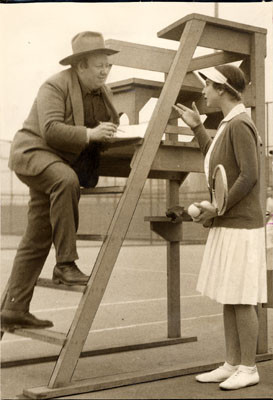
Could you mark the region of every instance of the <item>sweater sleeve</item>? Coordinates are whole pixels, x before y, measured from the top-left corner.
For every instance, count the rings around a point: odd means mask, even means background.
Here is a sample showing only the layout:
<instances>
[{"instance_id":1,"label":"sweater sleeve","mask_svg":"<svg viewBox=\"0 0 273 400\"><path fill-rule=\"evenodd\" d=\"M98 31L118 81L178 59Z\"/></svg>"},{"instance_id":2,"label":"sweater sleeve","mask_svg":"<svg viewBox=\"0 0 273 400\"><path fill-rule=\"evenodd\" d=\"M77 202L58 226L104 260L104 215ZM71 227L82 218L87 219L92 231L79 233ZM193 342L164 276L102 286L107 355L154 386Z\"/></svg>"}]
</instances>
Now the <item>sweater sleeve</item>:
<instances>
[{"instance_id":1,"label":"sweater sleeve","mask_svg":"<svg viewBox=\"0 0 273 400\"><path fill-rule=\"evenodd\" d=\"M198 127L192 128L192 130L193 132L198 141L200 148L200 149L204 156L207 152L212 142L212 140L208 134L207 133L205 128L202 123L197 126Z\"/></svg>"},{"instance_id":2,"label":"sweater sleeve","mask_svg":"<svg viewBox=\"0 0 273 400\"><path fill-rule=\"evenodd\" d=\"M231 139L232 141L235 159L240 171L238 176L229 191L228 198L227 210L229 209L237 203L249 193L257 181L259 172L258 167L258 161L257 148L256 135L248 124L240 120L233 120L231 126Z\"/></svg>"},{"instance_id":3,"label":"sweater sleeve","mask_svg":"<svg viewBox=\"0 0 273 400\"><path fill-rule=\"evenodd\" d=\"M65 123L65 94L57 85L47 81L40 88L37 98L37 102L40 130L42 135L49 146L55 149L67 152L75 153L79 153L86 147L87 141L87 129L83 126L70 125Z\"/></svg>"}]
</instances>

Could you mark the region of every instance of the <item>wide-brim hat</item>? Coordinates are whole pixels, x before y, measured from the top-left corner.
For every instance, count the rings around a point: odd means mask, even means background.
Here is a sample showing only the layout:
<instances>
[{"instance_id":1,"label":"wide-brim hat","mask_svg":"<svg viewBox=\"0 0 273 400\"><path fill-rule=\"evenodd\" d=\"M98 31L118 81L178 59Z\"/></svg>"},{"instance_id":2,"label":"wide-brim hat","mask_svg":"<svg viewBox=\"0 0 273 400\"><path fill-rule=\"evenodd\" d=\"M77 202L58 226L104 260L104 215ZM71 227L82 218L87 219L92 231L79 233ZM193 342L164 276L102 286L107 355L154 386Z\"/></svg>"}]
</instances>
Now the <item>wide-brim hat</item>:
<instances>
[{"instance_id":1,"label":"wide-brim hat","mask_svg":"<svg viewBox=\"0 0 273 400\"><path fill-rule=\"evenodd\" d=\"M70 65L74 61L90 54L94 53L102 53L107 55L111 55L119 52L118 51L107 47L105 44L104 39L102 34L98 32L85 31L78 34L72 39L72 48L73 54L63 59L59 63L62 65Z\"/></svg>"}]
</instances>

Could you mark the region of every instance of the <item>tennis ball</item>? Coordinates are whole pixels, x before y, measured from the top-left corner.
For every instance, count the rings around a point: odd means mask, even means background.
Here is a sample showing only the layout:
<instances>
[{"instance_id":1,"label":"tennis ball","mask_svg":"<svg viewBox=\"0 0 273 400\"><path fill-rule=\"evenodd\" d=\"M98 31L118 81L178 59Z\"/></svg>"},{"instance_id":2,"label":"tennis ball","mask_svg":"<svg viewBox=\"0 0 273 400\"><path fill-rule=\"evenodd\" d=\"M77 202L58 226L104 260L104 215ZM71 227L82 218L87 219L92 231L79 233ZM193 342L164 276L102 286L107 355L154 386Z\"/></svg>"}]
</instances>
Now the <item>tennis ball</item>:
<instances>
[{"instance_id":1,"label":"tennis ball","mask_svg":"<svg viewBox=\"0 0 273 400\"><path fill-rule=\"evenodd\" d=\"M206 209L209 210L214 210L214 206L209 201L205 200L201 202L200 205Z\"/></svg>"},{"instance_id":2,"label":"tennis ball","mask_svg":"<svg viewBox=\"0 0 273 400\"><path fill-rule=\"evenodd\" d=\"M201 202L200 205L202 205L204 207L210 207L211 205L211 203L209 201L205 200Z\"/></svg>"},{"instance_id":3,"label":"tennis ball","mask_svg":"<svg viewBox=\"0 0 273 400\"><path fill-rule=\"evenodd\" d=\"M193 204L191 204L188 208L188 214L192 217L194 218L199 216L201 211L200 210L198 207Z\"/></svg>"}]
</instances>

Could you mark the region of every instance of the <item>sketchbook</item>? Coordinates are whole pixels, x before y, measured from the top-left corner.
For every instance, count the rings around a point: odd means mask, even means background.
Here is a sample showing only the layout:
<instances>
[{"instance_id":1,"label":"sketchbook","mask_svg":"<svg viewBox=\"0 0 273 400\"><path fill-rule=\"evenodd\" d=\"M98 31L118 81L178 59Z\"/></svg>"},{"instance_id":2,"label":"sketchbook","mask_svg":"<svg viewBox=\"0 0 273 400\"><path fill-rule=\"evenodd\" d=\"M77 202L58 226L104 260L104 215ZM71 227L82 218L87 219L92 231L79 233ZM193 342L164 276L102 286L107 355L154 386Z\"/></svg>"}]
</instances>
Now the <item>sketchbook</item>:
<instances>
[{"instance_id":1,"label":"sketchbook","mask_svg":"<svg viewBox=\"0 0 273 400\"><path fill-rule=\"evenodd\" d=\"M148 125L148 123L140 123L142 124L130 125L123 125L119 127L116 133L115 137L119 139L123 138L127 139L134 138L144 138L145 133Z\"/></svg>"},{"instance_id":2,"label":"sketchbook","mask_svg":"<svg viewBox=\"0 0 273 400\"><path fill-rule=\"evenodd\" d=\"M142 123L134 125L121 125L116 132L114 137L108 139L107 143L111 145L111 147L116 146L120 146L134 144L141 144L145 135L146 130L148 126L148 122L144 122L146 123ZM182 142L188 142L193 140L194 136L184 135L178 134L178 140ZM165 135L164 133L161 140L165 140Z\"/></svg>"},{"instance_id":3,"label":"sketchbook","mask_svg":"<svg viewBox=\"0 0 273 400\"><path fill-rule=\"evenodd\" d=\"M115 136L107 140L108 145L109 144L118 146L119 145L128 145L132 144L141 143L146 131L148 124L149 123L141 123L143 124L131 125L124 125L120 126L115 134Z\"/></svg>"}]
</instances>

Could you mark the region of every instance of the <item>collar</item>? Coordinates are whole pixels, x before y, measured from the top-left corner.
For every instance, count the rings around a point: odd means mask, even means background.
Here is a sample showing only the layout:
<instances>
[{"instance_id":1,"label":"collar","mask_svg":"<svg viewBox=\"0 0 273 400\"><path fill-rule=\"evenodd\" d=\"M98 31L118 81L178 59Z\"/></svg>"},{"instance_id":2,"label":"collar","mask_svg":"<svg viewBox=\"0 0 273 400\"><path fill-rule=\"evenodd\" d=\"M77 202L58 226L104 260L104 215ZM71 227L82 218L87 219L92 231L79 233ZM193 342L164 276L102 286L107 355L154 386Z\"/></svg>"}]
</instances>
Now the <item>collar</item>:
<instances>
[{"instance_id":1,"label":"collar","mask_svg":"<svg viewBox=\"0 0 273 400\"><path fill-rule=\"evenodd\" d=\"M232 108L232 109L221 122L219 126L223 123L226 122L230 121L232 119L236 116L242 113L246 112L246 109L243 103L241 103Z\"/></svg>"}]
</instances>

